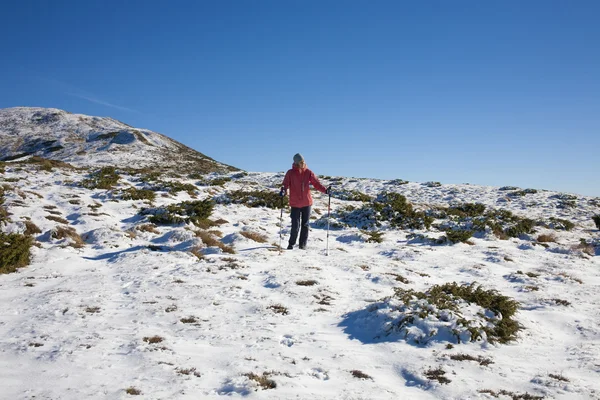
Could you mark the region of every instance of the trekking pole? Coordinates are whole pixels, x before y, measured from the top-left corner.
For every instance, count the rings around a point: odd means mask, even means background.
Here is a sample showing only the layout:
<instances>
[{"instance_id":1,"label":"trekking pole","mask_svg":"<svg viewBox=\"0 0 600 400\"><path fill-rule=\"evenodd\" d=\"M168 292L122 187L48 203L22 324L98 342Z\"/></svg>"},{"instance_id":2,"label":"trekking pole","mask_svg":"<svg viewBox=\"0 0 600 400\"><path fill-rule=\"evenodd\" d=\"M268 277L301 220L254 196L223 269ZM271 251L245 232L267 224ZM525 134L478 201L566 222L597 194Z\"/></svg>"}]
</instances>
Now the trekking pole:
<instances>
[{"instance_id":1,"label":"trekking pole","mask_svg":"<svg viewBox=\"0 0 600 400\"><path fill-rule=\"evenodd\" d=\"M329 237L330 217L331 205L330 207L331 201L331 187L329 187L329 193L328 208L327 227L326 252L326 256L328 256L329 248L329 243L328 245Z\"/></svg>"},{"instance_id":2,"label":"trekking pole","mask_svg":"<svg viewBox=\"0 0 600 400\"><path fill-rule=\"evenodd\" d=\"M283 209L283 205L284 199L282 195L281 198L281 205L280 224L280 238L279 249L279 253L281 256L282 248L282 225Z\"/></svg>"}]
</instances>

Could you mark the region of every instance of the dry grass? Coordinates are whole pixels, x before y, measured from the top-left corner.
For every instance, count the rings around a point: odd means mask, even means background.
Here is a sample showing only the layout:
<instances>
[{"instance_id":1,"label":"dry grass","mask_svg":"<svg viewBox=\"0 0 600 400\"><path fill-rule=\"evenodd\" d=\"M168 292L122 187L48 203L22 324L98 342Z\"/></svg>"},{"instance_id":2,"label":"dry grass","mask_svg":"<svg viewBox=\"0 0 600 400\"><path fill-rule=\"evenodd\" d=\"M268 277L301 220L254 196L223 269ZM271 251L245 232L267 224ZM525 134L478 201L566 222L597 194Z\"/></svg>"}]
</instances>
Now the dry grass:
<instances>
[{"instance_id":1,"label":"dry grass","mask_svg":"<svg viewBox=\"0 0 600 400\"><path fill-rule=\"evenodd\" d=\"M168 306L165 310L165 312L170 313L168 312L173 312L177 311L178 308L177 305L170 305L172 306Z\"/></svg>"},{"instance_id":2,"label":"dry grass","mask_svg":"<svg viewBox=\"0 0 600 400\"><path fill-rule=\"evenodd\" d=\"M152 344L160 343L164 341L164 338L157 335L150 337L145 337L144 336L143 341L147 343Z\"/></svg>"},{"instance_id":3,"label":"dry grass","mask_svg":"<svg viewBox=\"0 0 600 400\"><path fill-rule=\"evenodd\" d=\"M443 384L447 384L451 382L451 380L445 377L446 372L443 370L441 366L436 367L435 369L431 368L423 373L430 380L436 380L440 383Z\"/></svg>"},{"instance_id":4,"label":"dry grass","mask_svg":"<svg viewBox=\"0 0 600 400\"><path fill-rule=\"evenodd\" d=\"M196 368L188 368L186 369L176 368L176 372L181 375L193 375L197 377L201 377L202 376L198 371L197 373Z\"/></svg>"},{"instance_id":5,"label":"dry grass","mask_svg":"<svg viewBox=\"0 0 600 400\"><path fill-rule=\"evenodd\" d=\"M549 378L550 377L557 380L565 382L570 382L570 380L562 375L558 374L549 374Z\"/></svg>"},{"instance_id":6,"label":"dry grass","mask_svg":"<svg viewBox=\"0 0 600 400\"><path fill-rule=\"evenodd\" d=\"M310 286L317 285L318 283L317 281L313 280L302 280L300 281L296 281L296 284L302 286Z\"/></svg>"},{"instance_id":7,"label":"dry grass","mask_svg":"<svg viewBox=\"0 0 600 400\"><path fill-rule=\"evenodd\" d=\"M568 274L565 272L561 272L557 274L557 275L567 279L571 280L580 284L584 284L582 280L578 278Z\"/></svg>"},{"instance_id":8,"label":"dry grass","mask_svg":"<svg viewBox=\"0 0 600 400\"><path fill-rule=\"evenodd\" d=\"M251 380L253 380L258 383L259 386L263 389L275 389L277 385L276 384L273 380L269 379L270 374L264 371L262 375L258 375L253 373L248 373L243 375L247 377Z\"/></svg>"},{"instance_id":9,"label":"dry grass","mask_svg":"<svg viewBox=\"0 0 600 400\"><path fill-rule=\"evenodd\" d=\"M192 254L198 258L198 260L202 260L205 259L205 255L204 255L199 247L195 247L191 249L190 252Z\"/></svg>"},{"instance_id":10,"label":"dry grass","mask_svg":"<svg viewBox=\"0 0 600 400\"><path fill-rule=\"evenodd\" d=\"M47 215L49 216L45 216L46 219L64 224L69 224L69 223L66 219L52 215Z\"/></svg>"},{"instance_id":11,"label":"dry grass","mask_svg":"<svg viewBox=\"0 0 600 400\"><path fill-rule=\"evenodd\" d=\"M574 245L571 249L577 251L581 251L581 252L590 256L595 256L595 248L593 245L586 243L579 243L578 245Z\"/></svg>"},{"instance_id":12,"label":"dry grass","mask_svg":"<svg viewBox=\"0 0 600 400\"><path fill-rule=\"evenodd\" d=\"M260 243L264 243L268 242L268 239L266 235L257 232L247 231L241 231L240 234L245 237L256 242Z\"/></svg>"},{"instance_id":13,"label":"dry grass","mask_svg":"<svg viewBox=\"0 0 600 400\"><path fill-rule=\"evenodd\" d=\"M53 230L51 234L52 238L57 239L63 239L68 238L72 241L69 245L75 248L83 248L85 245L85 243L81 237L74 228L70 227L64 227L60 226Z\"/></svg>"},{"instance_id":14,"label":"dry grass","mask_svg":"<svg viewBox=\"0 0 600 400\"><path fill-rule=\"evenodd\" d=\"M189 317L188 317L180 319L180 323L181 322L185 324L190 324L197 323L198 321L195 317L191 316Z\"/></svg>"},{"instance_id":15,"label":"dry grass","mask_svg":"<svg viewBox=\"0 0 600 400\"><path fill-rule=\"evenodd\" d=\"M156 234L157 234L161 233L155 228L157 228L156 225L150 223L146 224L140 225L135 228L136 229L143 232L148 232Z\"/></svg>"},{"instance_id":16,"label":"dry grass","mask_svg":"<svg viewBox=\"0 0 600 400\"><path fill-rule=\"evenodd\" d=\"M126 389L125 388L125 392L130 395L141 395L142 393L139 389L132 387L130 387Z\"/></svg>"},{"instance_id":17,"label":"dry grass","mask_svg":"<svg viewBox=\"0 0 600 400\"><path fill-rule=\"evenodd\" d=\"M31 194L41 199L45 198L40 194L36 192L27 190L26 190L23 192Z\"/></svg>"},{"instance_id":18,"label":"dry grass","mask_svg":"<svg viewBox=\"0 0 600 400\"><path fill-rule=\"evenodd\" d=\"M454 355L450 355L450 359L457 361L475 361L479 363L480 365L485 366L495 363L489 358L487 358L480 356L475 357L467 354L456 354Z\"/></svg>"},{"instance_id":19,"label":"dry grass","mask_svg":"<svg viewBox=\"0 0 600 400\"><path fill-rule=\"evenodd\" d=\"M231 254L235 254L235 250L230 246L226 245L217 239L214 235L207 231L203 230L199 230L195 232L197 238L198 236L207 247L217 247L221 249L225 253Z\"/></svg>"},{"instance_id":20,"label":"dry grass","mask_svg":"<svg viewBox=\"0 0 600 400\"><path fill-rule=\"evenodd\" d=\"M479 393L488 394L498 399L501 396L507 396L513 400L540 400L544 399L544 396L538 396L532 395L528 393L521 394L508 391L504 390L495 391L487 389L479 390Z\"/></svg>"},{"instance_id":21,"label":"dry grass","mask_svg":"<svg viewBox=\"0 0 600 400\"><path fill-rule=\"evenodd\" d=\"M350 371L353 377L360 379L369 379L373 380L373 378L359 370L354 370Z\"/></svg>"},{"instance_id":22,"label":"dry grass","mask_svg":"<svg viewBox=\"0 0 600 400\"><path fill-rule=\"evenodd\" d=\"M26 228L24 234L27 235L32 235L36 234L41 233L41 229L36 225L32 222L27 220L24 223Z\"/></svg>"},{"instance_id":23,"label":"dry grass","mask_svg":"<svg viewBox=\"0 0 600 400\"><path fill-rule=\"evenodd\" d=\"M542 243L556 243L557 241L557 239L555 235L553 234L541 234L543 235L539 235L537 239L536 238L537 242Z\"/></svg>"},{"instance_id":24,"label":"dry grass","mask_svg":"<svg viewBox=\"0 0 600 400\"><path fill-rule=\"evenodd\" d=\"M270 309L279 314L286 315L288 314L288 309L282 305L280 304L273 304L275 305L268 306L267 309Z\"/></svg>"},{"instance_id":25,"label":"dry grass","mask_svg":"<svg viewBox=\"0 0 600 400\"><path fill-rule=\"evenodd\" d=\"M95 306L93 307L86 307L85 311L88 313L99 313L100 311L100 307Z\"/></svg>"}]
</instances>

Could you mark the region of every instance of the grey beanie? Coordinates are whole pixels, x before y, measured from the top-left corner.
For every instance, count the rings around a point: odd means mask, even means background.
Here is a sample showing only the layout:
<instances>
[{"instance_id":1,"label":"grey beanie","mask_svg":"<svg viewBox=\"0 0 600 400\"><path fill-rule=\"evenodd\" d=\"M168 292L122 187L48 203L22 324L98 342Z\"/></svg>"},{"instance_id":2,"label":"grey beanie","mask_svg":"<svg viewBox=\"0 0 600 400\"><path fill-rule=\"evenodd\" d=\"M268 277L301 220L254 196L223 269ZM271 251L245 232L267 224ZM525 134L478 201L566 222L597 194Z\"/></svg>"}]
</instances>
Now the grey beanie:
<instances>
[{"instance_id":1,"label":"grey beanie","mask_svg":"<svg viewBox=\"0 0 600 400\"><path fill-rule=\"evenodd\" d=\"M293 160L295 164L299 164L301 161L305 161L304 160L303 156L299 153L298 153L294 155Z\"/></svg>"}]
</instances>

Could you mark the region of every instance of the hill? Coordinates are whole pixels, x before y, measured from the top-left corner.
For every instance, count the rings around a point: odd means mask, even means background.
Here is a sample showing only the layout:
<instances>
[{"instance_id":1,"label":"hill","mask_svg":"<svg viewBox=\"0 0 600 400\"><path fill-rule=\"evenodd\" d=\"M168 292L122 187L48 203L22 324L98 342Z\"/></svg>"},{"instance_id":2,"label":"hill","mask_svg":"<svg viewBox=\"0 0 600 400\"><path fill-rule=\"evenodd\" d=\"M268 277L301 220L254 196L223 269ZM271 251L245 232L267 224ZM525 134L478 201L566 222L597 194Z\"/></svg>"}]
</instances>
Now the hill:
<instances>
[{"instance_id":1,"label":"hill","mask_svg":"<svg viewBox=\"0 0 600 400\"><path fill-rule=\"evenodd\" d=\"M15 108L0 109L0 159L5 161L33 155L69 163L78 166L92 166L113 165L128 166L134 168L146 168L151 167L158 170L170 169L182 173L201 173L233 171L238 169L221 163L166 136L144 129L138 129L108 117L96 117L71 113L57 109L18 107Z\"/></svg>"}]
</instances>

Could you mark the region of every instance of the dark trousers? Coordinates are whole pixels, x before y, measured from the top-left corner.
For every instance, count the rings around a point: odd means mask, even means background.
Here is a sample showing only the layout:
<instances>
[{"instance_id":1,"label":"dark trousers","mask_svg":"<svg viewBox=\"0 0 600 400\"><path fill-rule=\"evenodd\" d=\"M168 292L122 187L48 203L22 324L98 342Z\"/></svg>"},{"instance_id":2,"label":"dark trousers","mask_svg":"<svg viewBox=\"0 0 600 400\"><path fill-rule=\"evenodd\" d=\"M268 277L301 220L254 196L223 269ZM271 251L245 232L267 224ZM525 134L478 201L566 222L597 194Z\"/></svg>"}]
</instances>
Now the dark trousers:
<instances>
[{"instance_id":1,"label":"dark trousers","mask_svg":"<svg viewBox=\"0 0 600 400\"><path fill-rule=\"evenodd\" d=\"M289 245L295 245L298 235L300 229L300 234L299 247L305 247L307 242L309 230L309 219L311 211L311 206L307 206L301 208L291 207L291 220L292 222L291 233L289 241Z\"/></svg>"}]
</instances>

